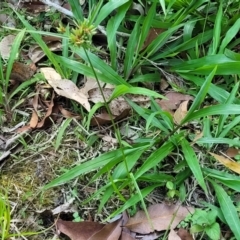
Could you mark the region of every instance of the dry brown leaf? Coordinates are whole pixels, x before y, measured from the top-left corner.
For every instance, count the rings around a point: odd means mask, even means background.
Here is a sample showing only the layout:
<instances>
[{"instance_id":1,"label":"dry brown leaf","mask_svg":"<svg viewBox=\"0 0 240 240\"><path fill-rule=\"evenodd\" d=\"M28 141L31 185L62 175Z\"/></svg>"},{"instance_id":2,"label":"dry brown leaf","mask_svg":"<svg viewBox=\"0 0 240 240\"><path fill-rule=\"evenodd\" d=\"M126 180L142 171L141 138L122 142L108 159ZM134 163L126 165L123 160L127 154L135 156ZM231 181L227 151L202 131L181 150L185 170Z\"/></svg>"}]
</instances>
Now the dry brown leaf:
<instances>
[{"instance_id":1,"label":"dry brown leaf","mask_svg":"<svg viewBox=\"0 0 240 240\"><path fill-rule=\"evenodd\" d=\"M163 77L160 82L160 90L162 91L166 90L169 86L169 84Z\"/></svg>"},{"instance_id":2,"label":"dry brown leaf","mask_svg":"<svg viewBox=\"0 0 240 240\"><path fill-rule=\"evenodd\" d=\"M225 157L220 155L215 154L210 152L210 156L211 155L218 161L223 164L223 165L236 173L240 174L240 163L236 162Z\"/></svg>"},{"instance_id":3,"label":"dry brown leaf","mask_svg":"<svg viewBox=\"0 0 240 240\"><path fill-rule=\"evenodd\" d=\"M188 109L187 111L189 101L184 101L184 103L183 101L175 112L173 117L174 121L176 124L180 124L183 119L184 119L188 112Z\"/></svg>"},{"instance_id":4,"label":"dry brown leaf","mask_svg":"<svg viewBox=\"0 0 240 240\"><path fill-rule=\"evenodd\" d=\"M91 77L86 77L84 86L79 90L85 95L89 97L88 92L93 89L97 89L98 88L98 84L96 80L97 79L89 78ZM105 89L106 88L114 88L114 85L108 84L106 84ZM105 84L104 82L100 82L100 86L103 87Z\"/></svg>"},{"instance_id":5,"label":"dry brown leaf","mask_svg":"<svg viewBox=\"0 0 240 240\"><path fill-rule=\"evenodd\" d=\"M63 116L67 118L71 118L80 119L81 121L82 117L81 116L71 112L65 109L61 106L58 106L59 109Z\"/></svg>"},{"instance_id":6,"label":"dry brown leaf","mask_svg":"<svg viewBox=\"0 0 240 240\"><path fill-rule=\"evenodd\" d=\"M162 109L162 110L169 111L176 110L182 101L189 101L194 99L193 97L189 95L185 95L180 93L174 92L170 92L164 95L167 99L158 100L158 101L156 100Z\"/></svg>"},{"instance_id":7,"label":"dry brown leaf","mask_svg":"<svg viewBox=\"0 0 240 240\"><path fill-rule=\"evenodd\" d=\"M64 221L60 219L58 219L56 223L56 229L68 236L72 240L89 240L90 237L101 230L105 225L100 223L94 222L88 222L86 221L82 222L78 222Z\"/></svg>"},{"instance_id":8,"label":"dry brown leaf","mask_svg":"<svg viewBox=\"0 0 240 240\"><path fill-rule=\"evenodd\" d=\"M8 59L10 55L12 45L14 40L16 36L14 35L8 35L3 38L2 39L0 43L0 54L3 59Z\"/></svg>"},{"instance_id":9,"label":"dry brown leaf","mask_svg":"<svg viewBox=\"0 0 240 240\"><path fill-rule=\"evenodd\" d=\"M30 79L34 74L35 73L37 68L36 68L35 64L28 65L20 62L14 62L11 73L10 78L19 82L23 82Z\"/></svg>"},{"instance_id":10,"label":"dry brown leaf","mask_svg":"<svg viewBox=\"0 0 240 240\"><path fill-rule=\"evenodd\" d=\"M29 58L35 63L36 63L40 60L46 55L39 46L40 45L32 45L29 49L28 54ZM61 50L62 49L62 45L61 42L57 41L54 42L46 43L47 47L48 45L49 50L53 51L52 52Z\"/></svg>"},{"instance_id":11,"label":"dry brown leaf","mask_svg":"<svg viewBox=\"0 0 240 240\"><path fill-rule=\"evenodd\" d=\"M225 153L228 157L233 158L237 155L240 154L240 150L232 147L231 147L227 149L226 153Z\"/></svg>"},{"instance_id":12,"label":"dry brown leaf","mask_svg":"<svg viewBox=\"0 0 240 240\"><path fill-rule=\"evenodd\" d=\"M114 116L118 116L123 112L126 110L130 110L131 108L122 96L119 97L113 100L109 103L109 107L111 111L111 112ZM148 107L150 105L150 101L148 97L142 95L126 94L125 96L131 99L132 101L137 103L141 105L142 106ZM89 96L89 101L91 101L95 103L102 102L104 102L101 92L98 88L94 88L96 89L92 89L88 92ZM112 94L114 89L107 88L103 88L105 89L102 89L106 100L107 102L109 100Z\"/></svg>"},{"instance_id":13,"label":"dry brown leaf","mask_svg":"<svg viewBox=\"0 0 240 240\"><path fill-rule=\"evenodd\" d=\"M176 230L171 229L168 236L168 240L181 240L181 239L175 231Z\"/></svg>"},{"instance_id":14,"label":"dry brown leaf","mask_svg":"<svg viewBox=\"0 0 240 240\"><path fill-rule=\"evenodd\" d=\"M149 46L149 44L155 40L158 36L160 34L163 32L163 29L159 28L151 28L149 31L148 35L144 43L143 49L144 49Z\"/></svg>"},{"instance_id":15,"label":"dry brown leaf","mask_svg":"<svg viewBox=\"0 0 240 240\"><path fill-rule=\"evenodd\" d=\"M137 238L132 237L130 233L124 232L122 232L120 239L121 240L134 240Z\"/></svg>"},{"instance_id":16,"label":"dry brown leaf","mask_svg":"<svg viewBox=\"0 0 240 240\"><path fill-rule=\"evenodd\" d=\"M102 239L107 240L118 240L120 236L122 231L122 226L121 228L122 223L122 219L120 217L120 219L114 222L108 224L104 226L101 230L90 237L89 240L98 240Z\"/></svg>"},{"instance_id":17,"label":"dry brown leaf","mask_svg":"<svg viewBox=\"0 0 240 240\"><path fill-rule=\"evenodd\" d=\"M29 124L31 128L35 128L37 126L38 122L38 116L36 111L34 110L33 110L31 119Z\"/></svg>"},{"instance_id":18,"label":"dry brown leaf","mask_svg":"<svg viewBox=\"0 0 240 240\"><path fill-rule=\"evenodd\" d=\"M180 228L177 233L181 240L193 240L193 237L192 236L186 229Z\"/></svg>"},{"instance_id":19,"label":"dry brown leaf","mask_svg":"<svg viewBox=\"0 0 240 240\"><path fill-rule=\"evenodd\" d=\"M41 71L50 85L54 88L55 92L59 95L66 97L66 98L74 100L79 103L88 111L90 111L90 105L88 101L88 97L82 93L78 87L71 81L67 79L61 79L61 76L52 68L41 68Z\"/></svg>"},{"instance_id":20,"label":"dry brown leaf","mask_svg":"<svg viewBox=\"0 0 240 240\"><path fill-rule=\"evenodd\" d=\"M148 213L150 218L152 222L152 227L148 220L144 211L140 211L136 213L136 215L132 218L130 218L128 222L125 226L131 230L132 231L143 234L147 234L154 231L155 230L160 231L165 230L169 228L175 228L179 223L181 221L187 216L192 209L181 206L177 204L175 205L169 205L165 203L161 203L163 204L159 204L151 205L148 209Z\"/></svg>"}]
</instances>

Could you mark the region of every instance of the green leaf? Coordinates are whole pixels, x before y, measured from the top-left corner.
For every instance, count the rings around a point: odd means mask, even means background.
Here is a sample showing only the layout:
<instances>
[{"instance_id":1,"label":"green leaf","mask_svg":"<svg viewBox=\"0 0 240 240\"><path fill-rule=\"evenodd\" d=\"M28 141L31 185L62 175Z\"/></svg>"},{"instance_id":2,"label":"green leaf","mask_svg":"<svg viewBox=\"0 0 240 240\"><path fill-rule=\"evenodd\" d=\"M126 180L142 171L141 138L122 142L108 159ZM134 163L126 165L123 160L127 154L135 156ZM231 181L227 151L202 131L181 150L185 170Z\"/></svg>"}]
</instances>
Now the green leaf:
<instances>
[{"instance_id":1,"label":"green leaf","mask_svg":"<svg viewBox=\"0 0 240 240\"><path fill-rule=\"evenodd\" d=\"M122 84L128 86L132 86L129 84L116 72L106 63L101 59L94 54L89 51L86 50L86 53L83 48L78 48L72 47L73 52L74 52L79 55L82 59L88 63L91 61L91 63L95 69L97 70L94 70L98 73L98 71L103 74L112 84L118 85Z\"/></svg>"},{"instance_id":2,"label":"green leaf","mask_svg":"<svg viewBox=\"0 0 240 240\"><path fill-rule=\"evenodd\" d=\"M68 127L72 120L72 118L67 118L69 119L64 120L62 124L59 129L57 136L56 141L54 148L55 148L55 151L57 151L61 144L63 137L63 136L65 132L67 127Z\"/></svg>"},{"instance_id":3,"label":"green leaf","mask_svg":"<svg viewBox=\"0 0 240 240\"><path fill-rule=\"evenodd\" d=\"M119 157L122 157L122 149L119 149L103 154L102 155L94 159L85 162L80 164L81 165L76 166L60 176L49 183L43 187L43 191L48 189L56 186L61 185L79 176L88 172L94 171L107 164L115 159ZM130 149L129 148L125 148L123 149L126 156L131 155L135 151L134 147Z\"/></svg>"},{"instance_id":4,"label":"green leaf","mask_svg":"<svg viewBox=\"0 0 240 240\"><path fill-rule=\"evenodd\" d=\"M232 200L230 198L221 186L217 184L213 181L211 179L211 182L213 186L216 193L217 198L224 216L229 226L237 240L240 240L240 230L239 225L240 227L240 221L237 210L233 204Z\"/></svg>"},{"instance_id":5,"label":"green leaf","mask_svg":"<svg viewBox=\"0 0 240 240\"><path fill-rule=\"evenodd\" d=\"M219 224L216 222L214 223L210 226L207 226L205 229L206 234L210 237L211 240L219 240L220 238L221 233Z\"/></svg>"},{"instance_id":6,"label":"green leaf","mask_svg":"<svg viewBox=\"0 0 240 240\"><path fill-rule=\"evenodd\" d=\"M175 146L171 141L168 141L162 146L151 154L144 162L136 172L134 175L134 176L136 179L143 175L146 172L152 168L153 168L159 164L164 158L174 150Z\"/></svg>"},{"instance_id":7,"label":"green leaf","mask_svg":"<svg viewBox=\"0 0 240 240\"><path fill-rule=\"evenodd\" d=\"M25 26L27 30L31 30L33 31L29 31L31 35L37 43L38 44L49 59L50 61L54 66L57 72L64 78L65 78L65 76L61 68L57 62L55 58L53 53L52 52L48 47L45 42L44 42L39 34L40 33L35 33L37 32L20 14L15 11L18 17L24 25Z\"/></svg>"},{"instance_id":8,"label":"green leaf","mask_svg":"<svg viewBox=\"0 0 240 240\"><path fill-rule=\"evenodd\" d=\"M103 6L98 14L97 18L94 24L97 26L106 18L110 15L111 12L121 6L129 1L130 0L110 0L108 3Z\"/></svg>"},{"instance_id":9,"label":"green leaf","mask_svg":"<svg viewBox=\"0 0 240 240\"><path fill-rule=\"evenodd\" d=\"M116 41L117 41L116 37L116 33L118 29L119 26L124 18L127 11L131 4L131 1L128 2L118 8L117 14L108 21L107 28L106 27L107 32L107 36L108 46L110 53L111 65L114 70L117 70L117 48Z\"/></svg>"},{"instance_id":10,"label":"green leaf","mask_svg":"<svg viewBox=\"0 0 240 240\"><path fill-rule=\"evenodd\" d=\"M240 112L240 106L236 104L220 104L215 106L207 107L205 108L194 112L190 115L184 118L184 120L180 123L183 124L184 124L192 120L207 116L216 115L225 115L227 111L228 114L239 114Z\"/></svg>"},{"instance_id":11,"label":"green leaf","mask_svg":"<svg viewBox=\"0 0 240 240\"><path fill-rule=\"evenodd\" d=\"M139 33L140 35L140 25L141 17L139 17L129 38L126 50L124 61L124 76L127 80L131 74L131 72L133 69L133 63L134 63L137 56L136 52L132 50L137 48Z\"/></svg>"},{"instance_id":12,"label":"green leaf","mask_svg":"<svg viewBox=\"0 0 240 240\"><path fill-rule=\"evenodd\" d=\"M20 49L19 49L24 36L26 31L26 29L22 29L15 38L11 47L10 55L8 61L6 73L5 84L5 85L7 88L9 84L9 80L13 65L14 62L18 56Z\"/></svg>"},{"instance_id":13,"label":"green leaf","mask_svg":"<svg viewBox=\"0 0 240 240\"><path fill-rule=\"evenodd\" d=\"M198 182L199 184L205 192L206 195L207 193L207 188L204 179L199 162L196 155L194 151L187 140L183 138L181 141L181 145L184 156L186 161L194 176Z\"/></svg>"},{"instance_id":14,"label":"green leaf","mask_svg":"<svg viewBox=\"0 0 240 240\"><path fill-rule=\"evenodd\" d=\"M116 86L109 101L111 101L116 98L125 94L136 94L143 95L151 97L166 99L163 95L161 95L154 91L150 90L146 88L136 87L131 87L124 85L120 85Z\"/></svg>"},{"instance_id":15,"label":"green leaf","mask_svg":"<svg viewBox=\"0 0 240 240\"><path fill-rule=\"evenodd\" d=\"M203 84L200 90L191 106L187 114L184 119L183 118L181 125L184 121L185 123L187 118L188 119L192 114L201 104L204 101L205 97L208 92L211 82L216 72L216 68L217 70L216 66L213 71L211 73L207 78Z\"/></svg>"},{"instance_id":16,"label":"green leaf","mask_svg":"<svg viewBox=\"0 0 240 240\"><path fill-rule=\"evenodd\" d=\"M218 10L215 21L214 25L214 29L213 38L212 47L209 48L213 50L209 53L211 54L213 54L211 55L216 54L217 50L219 46L220 41L221 29L221 25L223 17L222 1L220 1L220 6L219 4Z\"/></svg>"},{"instance_id":17,"label":"green leaf","mask_svg":"<svg viewBox=\"0 0 240 240\"><path fill-rule=\"evenodd\" d=\"M82 8L79 2L80 1L72 0L68 0L69 5L70 3L71 9L76 20L81 21L85 20L84 19Z\"/></svg>"},{"instance_id":18,"label":"green leaf","mask_svg":"<svg viewBox=\"0 0 240 240\"><path fill-rule=\"evenodd\" d=\"M227 46L237 34L239 32L240 26L240 17L233 25L233 26L229 28L227 32L226 31L225 36L223 40L222 41L219 51L219 53L223 53L224 51L224 50Z\"/></svg>"},{"instance_id":19,"label":"green leaf","mask_svg":"<svg viewBox=\"0 0 240 240\"><path fill-rule=\"evenodd\" d=\"M126 203L117 210L112 213L106 220L106 221L119 214L133 206L137 203L141 201L141 200L138 195L134 194L136 195L131 196ZM144 198L152 192L153 190L159 186L159 184L154 184L150 186L143 189L141 189L141 193L143 199Z\"/></svg>"}]
</instances>

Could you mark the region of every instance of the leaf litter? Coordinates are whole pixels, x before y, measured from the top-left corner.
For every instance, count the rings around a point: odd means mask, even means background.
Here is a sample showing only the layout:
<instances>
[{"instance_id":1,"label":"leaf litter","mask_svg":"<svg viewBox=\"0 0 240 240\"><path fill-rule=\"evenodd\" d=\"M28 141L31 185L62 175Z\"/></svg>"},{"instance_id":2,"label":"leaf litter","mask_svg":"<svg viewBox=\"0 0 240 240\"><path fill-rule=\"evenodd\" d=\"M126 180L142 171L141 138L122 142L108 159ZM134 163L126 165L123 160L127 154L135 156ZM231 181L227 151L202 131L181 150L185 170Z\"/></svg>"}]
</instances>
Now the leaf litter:
<instances>
[{"instance_id":1,"label":"leaf litter","mask_svg":"<svg viewBox=\"0 0 240 240\"><path fill-rule=\"evenodd\" d=\"M71 240L122 240L129 240L133 239L150 240L156 239L162 234L159 232L170 229L169 240L185 239L190 240L192 236L186 231L181 230L178 234L174 230L176 227L188 214L193 212L193 208L189 208L182 206L178 204L174 204L170 205L165 203L151 205L147 210L150 218L150 222L146 215L146 213L142 210L137 212L134 217L128 218L128 217L125 211L119 220L106 224L102 224L95 222L88 221L80 222L76 223L76 222L65 221L58 219L56 223L57 230L65 234L71 238ZM188 238L184 237L188 235Z\"/></svg>"}]
</instances>

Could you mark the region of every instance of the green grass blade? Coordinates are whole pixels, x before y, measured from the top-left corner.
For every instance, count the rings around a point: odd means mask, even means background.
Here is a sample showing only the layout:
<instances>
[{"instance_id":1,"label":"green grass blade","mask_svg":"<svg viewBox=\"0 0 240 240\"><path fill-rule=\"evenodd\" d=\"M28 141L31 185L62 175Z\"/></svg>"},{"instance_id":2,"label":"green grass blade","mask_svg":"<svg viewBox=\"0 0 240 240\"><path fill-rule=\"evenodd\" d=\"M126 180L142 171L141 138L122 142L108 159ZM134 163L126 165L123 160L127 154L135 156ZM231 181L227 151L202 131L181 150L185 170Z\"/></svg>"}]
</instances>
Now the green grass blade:
<instances>
[{"instance_id":1,"label":"green grass blade","mask_svg":"<svg viewBox=\"0 0 240 240\"><path fill-rule=\"evenodd\" d=\"M220 182L227 187L234 190L235 191L240 192L240 180L239 176L238 176L221 171L215 170L216 169L203 168L203 171L206 176L206 177L210 177L215 179Z\"/></svg>"},{"instance_id":2,"label":"green grass blade","mask_svg":"<svg viewBox=\"0 0 240 240\"><path fill-rule=\"evenodd\" d=\"M56 140L56 144L55 142L54 146L56 152L59 148L61 144L63 138L64 132L65 134L66 129L70 124L72 120L72 118L69 118L64 121L63 122L59 129Z\"/></svg>"},{"instance_id":3,"label":"green grass blade","mask_svg":"<svg viewBox=\"0 0 240 240\"><path fill-rule=\"evenodd\" d=\"M125 204L117 210L111 214L110 215L106 220L106 221L112 218L112 217L117 215L130 208L136 204L141 200L138 195L134 195L132 196L131 196ZM148 195L156 188L161 185L159 184L156 184L152 185L143 189L141 189L141 193L143 199L144 198Z\"/></svg>"},{"instance_id":4,"label":"green grass blade","mask_svg":"<svg viewBox=\"0 0 240 240\"><path fill-rule=\"evenodd\" d=\"M210 46L211 51L210 54L212 54L212 55L217 53L217 50L219 46L220 40L221 30L221 26L223 18L223 12L222 5L222 1L220 1L220 3L216 17L214 25L214 29L213 38L212 46Z\"/></svg>"},{"instance_id":5,"label":"green grass blade","mask_svg":"<svg viewBox=\"0 0 240 240\"><path fill-rule=\"evenodd\" d=\"M236 138L237 139L223 138L218 137L220 138L204 137L202 138L198 140L197 139L197 143L202 144L226 144L238 147L240 147L240 141Z\"/></svg>"},{"instance_id":6,"label":"green grass blade","mask_svg":"<svg viewBox=\"0 0 240 240\"><path fill-rule=\"evenodd\" d=\"M131 74L132 68L133 70L133 64L137 55L135 51L132 50L137 48L139 33L140 35L140 27L141 17L139 17L139 18L135 24L134 28L132 32L128 41L127 48L126 47L126 52L124 60L124 75L125 79L128 79Z\"/></svg>"},{"instance_id":7,"label":"green grass blade","mask_svg":"<svg viewBox=\"0 0 240 240\"><path fill-rule=\"evenodd\" d=\"M122 149L118 149L116 150L102 154L102 155L92 160L83 163L71 169L57 178L52 181L43 187L43 191L48 189L65 183L79 176L88 172L94 171L104 166L114 159L120 157L122 157ZM130 148L123 148L125 156L131 155L135 150L134 148L128 149Z\"/></svg>"},{"instance_id":8,"label":"green grass blade","mask_svg":"<svg viewBox=\"0 0 240 240\"><path fill-rule=\"evenodd\" d=\"M36 82L42 80L42 75L37 75L32 78L32 79L25 81L18 86L9 96L8 98L9 100L11 99L18 93L22 90Z\"/></svg>"},{"instance_id":9,"label":"green grass blade","mask_svg":"<svg viewBox=\"0 0 240 240\"><path fill-rule=\"evenodd\" d=\"M7 88L9 84L9 80L13 65L13 64L15 60L18 56L20 46L26 31L24 28L23 30L19 32L17 36L15 38L12 45L9 58L8 61L6 73L5 84L5 85Z\"/></svg>"},{"instance_id":10,"label":"green grass blade","mask_svg":"<svg viewBox=\"0 0 240 240\"><path fill-rule=\"evenodd\" d=\"M95 68L103 74L110 80L111 78L111 83L115 85L123 84L124 85L130 86L124 79L107 64L101 59L92 53L86 50L86 51L93 66ZM88 63L89 63L88 57L87 57L83 48L73 48L73 52L74 52L77 54L84 60Z\"/></svg>"},{"instance_id":11,"label":"green grass blade","mask_svg":"<svg viewBox=\"0 0 240 240\"><path fill-rule=\"evenodd\" d=\"M240 230L239 225L240 227L240 221L237 210L229 196L227 194L221 186L217 184L213 181L211 181L212 184L215 190L218 201L220 205L220 207L224 216L224 217L237 240L240 240Z\"/></svg>"},{"instance_id":12,"label":"green grass blade","mask_svg":"<svg viewBox=\"0 0 240 240\"><path fill-rule=\"evenodd\" d=\"M222 41L219 51L219 53L223 53L225 48L227 47L227 46L237 34L239 32L240 26L240 17L226 33L224 39Z\"/></svg>"},{"instance_id":13,"label":"green grass blade","mask_svg":"<svg viewBox=\"0 0 240 240\"><path fill-rule=\"evenodd\" d=\"M217 128L217 133L216 131L215 137L219 136L223 129L224 125L225 122L228 116L228 114L224 115L222 115L220 116ZM239 87L239 81L234 87L231 92L226 102L226 104L230 104L233 103L234 100L238 91Z\"/></svg>"},{"instance_id":14,"label":"green grass blade","mask_svg":"<svg viewBox=\"0 0 240 240\"><path fill-rule=\"evenodd\" d=\"M158 164L167 156L174 150L175 146L171 141L168 141L162 146L151 154L144 162L136 172L134 175L134 176L136 179L143 175L146 172L152 168L154 168ZM179 137L179 135L173 136L178 139Z\"/></svg>"},{"instance_id":15,"label":"green grass blade","mask_svg":"<svg viewBox=\"0 0 240 240\"><path fill-rule=\"evenodd\" d=\"M81 5L80 5L79 1L73 0L68 0L69 5L70 3L71 9L76 20L81 21L85 20L84 19L84 17Z\"/></svg>"},{"instance_id":16,"label":"green grass blade","mask_svg":"<svg viewBox=\"0 0 240 240\"><path fill-rule=\"evenodd\" d=\"M136 94L143 95L151 97L160 98L166 99L163 95L159 94L156 92L145 88L137 87L129 87L125 85L117 85L114 90L110 99L110 101L116 98L125 94Z\"/></svg>"},{"instance_id":17,"label":"green grass blade","mask_svg":"<svg viewBox=\"0 0 240 240\"><path fill-rule=\"evenodd\" d=\"M110 53L111 65L112 67L116 72L117 68L117 50L116 41L117 41L116 37L116 33L120 24L124 18L126 13L129 8L131 4L131 1L128 2L120 7L119 8L116 15L109 20L107 26L106 31L107 29L107 36L108 46Z\"/></svg>"},{"instance_id":18,"label":"green grass blade","mask_svg":"<svg viewBox=\"0 0 240 240\"><path fill-rule=\"evenodd\" d=\"M54 66L57 72L64 78L65 78L65 76L61 68L55 58L53 53L52 52L45 43L42 39L40 35L37 33L35 33L36 31L20 14L15 11L18 17L24 25L25 26L27 30L32 30L32 32L30 32L31 35L37 43L38 44L49 59L50 61Z\"/></svg>"},{"instance_id":19,"label":"green grass blade","mask_svg":"<svg viewBox=\"0 0 240 240\"><path fill-rule=\"evenodd\" d=\"M90 6L89 16L88 17L89 23L90 25L94 24L95 21L99 13L103 3L103 0L99 0L101 1L98 1L96 5L94 4L95 5L91 8Z\"/></svg>"},{"instance_id":20,"label":"green grass blade","mask_svg":"<svg viewBox=\"0 0 240 240\"><path fill-rule=\"evenodd\" d=\"M110 15L111 12L121 6L129 1L130 0L110 0L108 3L103 6L98 14L97 18L94 24L97 26L106 18Z\"/></svg>"},{"instance_id":21,"label":"green grass blade","mask_svg":"<svg viewBox=\"0 0 240 240\"><path fill-rule=\"evenodd\" d=\"M182 121L182 122L186 122L185 118L186 119L189 118L196 109L200 106L203 101L205 97L208 92L211 82L216 72L216 68L217 70L216 66L213 71L211 73L207 78L203 84L199 92L191 106L186 116Z\"/></svg>"},{"instance_id":22,"label":"green grass blade","mask_svg":"<svg viewBox=\"0 0 240 240\"><path fill-rule=\"evenodd\" d=\"M228 114L239 114L240 112L240 106L236 104L219 104L221 105L210 106L212 107L207 107L203 109L199 110L184 118L184 120L180 123L183 124L184 124L192 120L207 116L216 115L225 115L227 111Z\"/></svg>"},{"instance_id":23,"label":"green grass blade","mask_svg":"<svg viewBox=\"0 0 240 240\"><path fill-rule=\"evenodd\" d=\"M181 145L184 156L186 161L194 176L198 182L200 186L201 186L205 193L206 195L207 193L207 188L204 179L199 162L196 155L194 151L187 140L183 138L181 141Z\"/></svg>"}]
</instances>

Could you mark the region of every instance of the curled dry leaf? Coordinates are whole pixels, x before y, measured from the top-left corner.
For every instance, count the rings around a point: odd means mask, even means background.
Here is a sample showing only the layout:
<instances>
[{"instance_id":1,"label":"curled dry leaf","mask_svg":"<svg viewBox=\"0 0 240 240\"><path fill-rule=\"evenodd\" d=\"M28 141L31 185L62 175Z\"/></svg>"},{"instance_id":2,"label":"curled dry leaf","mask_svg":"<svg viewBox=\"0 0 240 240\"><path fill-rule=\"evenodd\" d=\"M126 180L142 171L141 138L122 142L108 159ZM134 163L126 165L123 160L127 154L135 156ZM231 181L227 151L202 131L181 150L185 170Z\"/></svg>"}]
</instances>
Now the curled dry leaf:
<instances>
[{"instance_id":1,"label":"curled dry leaf","mask_svg":"<svg viewBox=\"0 0 240 240\"><path fill-rule=\"evenodd\" d=\"M71 240L87 240L96 233L100 231L105 225L100 223L94 222L88 222L86 221L82 222L78 222L64 221L60 219L58 219L56 223L56 226L57 230L63 233L69 237L70 237Z\"/></svg>"},{"instance_id":2,"label":"curled dry leaf","mask_svg":"<svg viewBox=\"0 0 240 240\"><path fill-rule=\"evenodd\" d=\"M231 147L227 149L226 153L225 153L228 157L233 158L237 155L240 154L240 150L232 147Z\"/></svg>"},{"instance_id":3,"label":"curled dry leaf","mask_svg":"<svg viewBox=\"0 0 240 240\"><path fill-rule=\"evenodd\" d=\"M147 234L156 230L156 231L160 231L168 229L169 227L173 229L174 228L179 224L179 222L183 220L193 209L191 208L184 207L180 205L176 204L177 205L169 205L165 203L161 203L163 204L157 204L153 205L148 208L148 213L151 220L151 225L144 211L139 211L134 217L129 219L128 224L124 225L132 231L143 234Z\"/></svg>"},{"instance_id":4,"label":"curled dry leaf","mask_svg":"<svg viewBox=\"0 0 240 240\"><path fill-rule=\"evenodd\" d=\"M236 173L240 174L240 163L236 162L225 157L220 155L215 154L210 152L210 156L211 155L218 161L223 164L223 165Z\"/></svg>"},{"instance_id":5,"label":"curled dry leaf","mask_svg":"<svg viewBox=\"0 0 240 240\"><path fill-rule=\"evenodd\" d=\"M40 60L45 56L45 54L42 50L38 45L32 45L29 49L28 54L29 58L35 63L36 63ZM60 43L62 42L57 41L53 42L47 43L47 45L50 51L55 52L53 51L58 51L62 49L62 44Z\"/></svg>"},{"instance_id":6,"label":"curled dry leaf","mask_svg":"<svg viewBox=\"0 0 240 240\"><path fill-rule=\"evenodd\" d=\"M111 111L111 112L114 116L118 116L123 112L126 110L130 110L131 109L130 107L123 97L119 97L113 100L109 103L109 107ZM150 105L150 101L148 97L142 95L126 94L125 96L132 100L132 101L137 103L141 105L142 106L148 107ZM102 102L104 102L101 92L98 88L94 88L96 89L92 89L88 92L89 96L89 100L95 103ZM108 88L104 88L102 89L106 100L107 101L109 100L113 92L113 89Z\"/></svg>"},{"instance_id":7,"label":"curled dry leaf","mask_svg":"<svg viewBox=\"0 0 240 240\"><path fill-rule=\"evenodd\" d=\"M193 237L192 236L186 229L180 228L177 233L177 234L180 238L182 240L193 240Z\"/></svg>"},{"instance_id":8,"label":"curled dry leaf","mask_svg":"<svg viewBox=\"0 0 240 240\"><path fill-rule=\"evenodd\" d=\"M122 226L121 228L122 222L122 218L120 218L120 219L116 221L105 225L101 230L90 237L89 240L98 240L102 239L107 240L118 240L120 236L122 231Z\"/></svg>"},{"instance_id":9,"label":"curled dry leaf","mask_svg":"<svg viewBox=\"0 0 240 240\"><path fill-rule=\"evenodd\" d=\"M29 65L19 62L14 62L11 73L10 77L11 79L19 82L23 82L30 79L34 74L35 73L37 68L36 68L35 64L31 64Z\"/></svg>"},{"instance_id":10,"label":"curled dry leaf","mask_svg":"<svg viewBox=\"0 0 240 240\"><path fill-rule=\"evenodd\" d=\"M184 101L184 103L183 101L175 112L173 117L174 121L176 124L180 124L183 119L184 119L188 112L188 105L189 101Z\"/></svg>"},{"instance_id":11,"label":"curled dry leaf","mask_svg":"<svg viewBox=\"0 0 240 240\"><path fill-rule=\"evenodd\" d=\"M8 59L10 55L11 48L14 40L16 36L14 35L8 35L6 36L1 40L0 45L0 54L3 59Z\"/></svg>"},{"instance_id":12,"label":"curled dry leaf","mask_svg":"<svg viewBox=\"0 0 240 240\"><path fill-rule=\"evenodd\" d=\"M181 239L175 231L176 230L171 229L168 236L168 240L181 240Z\"/></svg>"},{"instance_id":13,"label":"curled dry leaf","mask_svg":"<svg viewBox=\"0 0 240 240\"><path fill-rule=\"evenodd\" d=\"M183 100L184 101L189 101L194 99L193 97L189 95L185 95L180 93L174 92L170 92L165 95L165 96L167 99L168 100L164 99L160 100L156 100L162 109L163 110L171 112L172 111L177 109Z\"/></svg>"},{"instance_id":14,"label":"curled dry leaf","mask_svg":"<svg viewBox=\"0 0 240 240\"><path fill-rule=\"evenodd\" d=\"M67 79L61 79L61 76L52 68L41 68L41 71L50 85L54 88L55 92L59 95L66 97L66 98L74 100L82 105L86 110L90 111L90 105L88 101L88 97L82 93L78 87L71 81Z\"/></svg>"}]
</instances>

